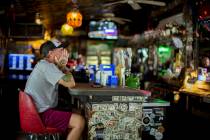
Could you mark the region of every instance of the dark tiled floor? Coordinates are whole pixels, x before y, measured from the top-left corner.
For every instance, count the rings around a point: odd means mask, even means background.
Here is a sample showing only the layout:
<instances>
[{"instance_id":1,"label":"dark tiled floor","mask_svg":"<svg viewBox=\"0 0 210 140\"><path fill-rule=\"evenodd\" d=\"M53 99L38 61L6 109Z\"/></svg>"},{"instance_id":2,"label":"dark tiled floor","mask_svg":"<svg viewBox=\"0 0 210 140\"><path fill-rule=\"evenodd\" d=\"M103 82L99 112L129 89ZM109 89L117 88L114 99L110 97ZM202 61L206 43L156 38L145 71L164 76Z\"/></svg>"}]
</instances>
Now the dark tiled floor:
<instances>
[{"instance_id":1,"label":"dark tiled floor","mask_svg":"<svg viewBox=\"0 0 210 140\"><path fill-rule=\"evenodd\" d=\"M179 140L183 139L198 140L203 140L210 139L209 137L210 127L210 120L205 118L190 114L173 114L170 119L173 119L169 121L168 126L166 133L166 140Z\"/></svg>"}]
</instances>

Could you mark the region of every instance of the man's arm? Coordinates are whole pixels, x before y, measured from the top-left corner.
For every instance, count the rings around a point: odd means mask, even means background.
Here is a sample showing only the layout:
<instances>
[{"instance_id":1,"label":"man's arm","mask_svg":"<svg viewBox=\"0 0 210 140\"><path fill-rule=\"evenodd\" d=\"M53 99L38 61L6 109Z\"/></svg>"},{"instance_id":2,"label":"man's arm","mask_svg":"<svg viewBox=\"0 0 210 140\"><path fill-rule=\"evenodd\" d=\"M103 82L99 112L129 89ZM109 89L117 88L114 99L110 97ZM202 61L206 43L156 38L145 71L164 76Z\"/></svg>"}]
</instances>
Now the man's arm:
<instances>
[{"instance_id":1,"label":"man's arm","mask_svg":"<svg viewBox=\"0 0 210 140\"><path fill-rule=\"evenodd\" d=\"M66 87L70 88L75 87L75 82L73 76L69 70L66 66L67 62L68 62L68 58L69 54L68 54L67 50L63 49L63 50L60 55L61 56L56 57L58 56L55 56L55 63L58 68L65 74L58 82L60 84L64 86L65 87Z\"/></svg>"},{"instance_id":2,"label":"man's arm","mask_svg":"<svg viewBox=\"0 0 210 140\"><path fill-rule=\"evenodd\" d=\"M72 74L68 68L67 69L66 65L61 64L63 63L58 63L57 66L65 75L58 81L58 83L64 86L65 87L66 87L70 88L75 87L75 82Z\"/></svg>"},{"instance_id":3,"label":"man's arm","mask_svg":"<svg viewBox=\"0 0 210 140\"><path fill-rule=\"evenodd\" d=\"M75 87L75 82L73 76L70 72L66 73L58 82L60 84L64 86L65 87L66 87L70 88Z\"/></svg>"}]
</instances>

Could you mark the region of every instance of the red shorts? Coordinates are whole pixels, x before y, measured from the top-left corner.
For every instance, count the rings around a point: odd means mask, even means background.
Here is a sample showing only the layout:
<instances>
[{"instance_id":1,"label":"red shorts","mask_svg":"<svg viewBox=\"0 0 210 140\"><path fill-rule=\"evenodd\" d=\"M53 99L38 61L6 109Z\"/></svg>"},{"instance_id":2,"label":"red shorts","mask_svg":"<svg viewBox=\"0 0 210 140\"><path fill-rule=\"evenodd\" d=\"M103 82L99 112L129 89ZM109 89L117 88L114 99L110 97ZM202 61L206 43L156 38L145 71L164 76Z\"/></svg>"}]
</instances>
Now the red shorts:
<instances>
[{"instance_id":1,"label":"red shorts","mask_svg":"<svg viewBox=\"0 0 210 140\"><path fill-rule=\"evenodd\" d=\"M50 127L56 128L60 131L65 133L68 128L69 122L72 114L71 112L67 112L51 109L47 109L49 110L44 111L46 112L40 113L40 116L42 120L45 125L45 126Z\"/></svg>"}]
</instances>

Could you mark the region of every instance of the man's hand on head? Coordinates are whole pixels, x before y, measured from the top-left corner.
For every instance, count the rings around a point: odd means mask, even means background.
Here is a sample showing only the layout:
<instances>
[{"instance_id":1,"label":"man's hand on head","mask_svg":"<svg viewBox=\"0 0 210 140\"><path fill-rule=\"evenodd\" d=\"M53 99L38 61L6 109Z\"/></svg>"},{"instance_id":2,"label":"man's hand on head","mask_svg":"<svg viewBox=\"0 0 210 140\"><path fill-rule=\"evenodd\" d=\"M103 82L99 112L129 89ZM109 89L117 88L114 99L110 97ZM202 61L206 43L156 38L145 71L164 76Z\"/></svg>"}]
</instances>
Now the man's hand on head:
<instances>
[{"instance_id":1,"label":"man's hand on head","mask_svg":"<svg viewBox=\"0 0 210 140\"><path fill-rule=\"evenodd\" d=\"M60 68L61 68L65 67L68 61L69 53L68 54L67 50L63 49L57 53L59 54L55 56L55 64Z\"/></svg>"}]
</instances>

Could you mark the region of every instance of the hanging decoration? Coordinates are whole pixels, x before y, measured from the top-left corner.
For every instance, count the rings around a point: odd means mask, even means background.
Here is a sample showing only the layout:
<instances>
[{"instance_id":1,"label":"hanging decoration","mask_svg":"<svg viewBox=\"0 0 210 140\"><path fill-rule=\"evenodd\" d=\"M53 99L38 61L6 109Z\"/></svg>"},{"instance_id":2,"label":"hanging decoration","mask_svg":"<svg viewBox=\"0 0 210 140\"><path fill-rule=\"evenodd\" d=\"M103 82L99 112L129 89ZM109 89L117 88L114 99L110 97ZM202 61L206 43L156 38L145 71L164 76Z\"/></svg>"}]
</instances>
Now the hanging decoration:
<instances>
[{"instance_id":1,"label":"hanging decoration","mask_svg":"<svg viewBox=\"0 0 210 140\"><path fill-rule=\"evenodd\" d=\"M41 17L40 13L36 13L35 18L35 22L36 24L41 25L42 23Z\"/></svg>"},{"instance_id":2,"label":"hanging decoration","mask_svg":"<svg viewBox=\"0 0 210 140\"><path fill-rule=\"evenodd\" d=\"M61 28L61 33L64 35L72 35L73 31L73 27L67 24L63 24Z\"/></svg>"},{"instance_id":3,"label":"hanging decoration","mask_svg":"<svg viewBox=\"0 0 210 140\"><path fill-rule=\"evenodd\" d=\"M82 17L83 19L82 15L77 8L73 8L70 12L68 12L66 17L67 19L67 24L73 27L74 28L80 27L82 24Z\"/></svg>"}]
</instances>

